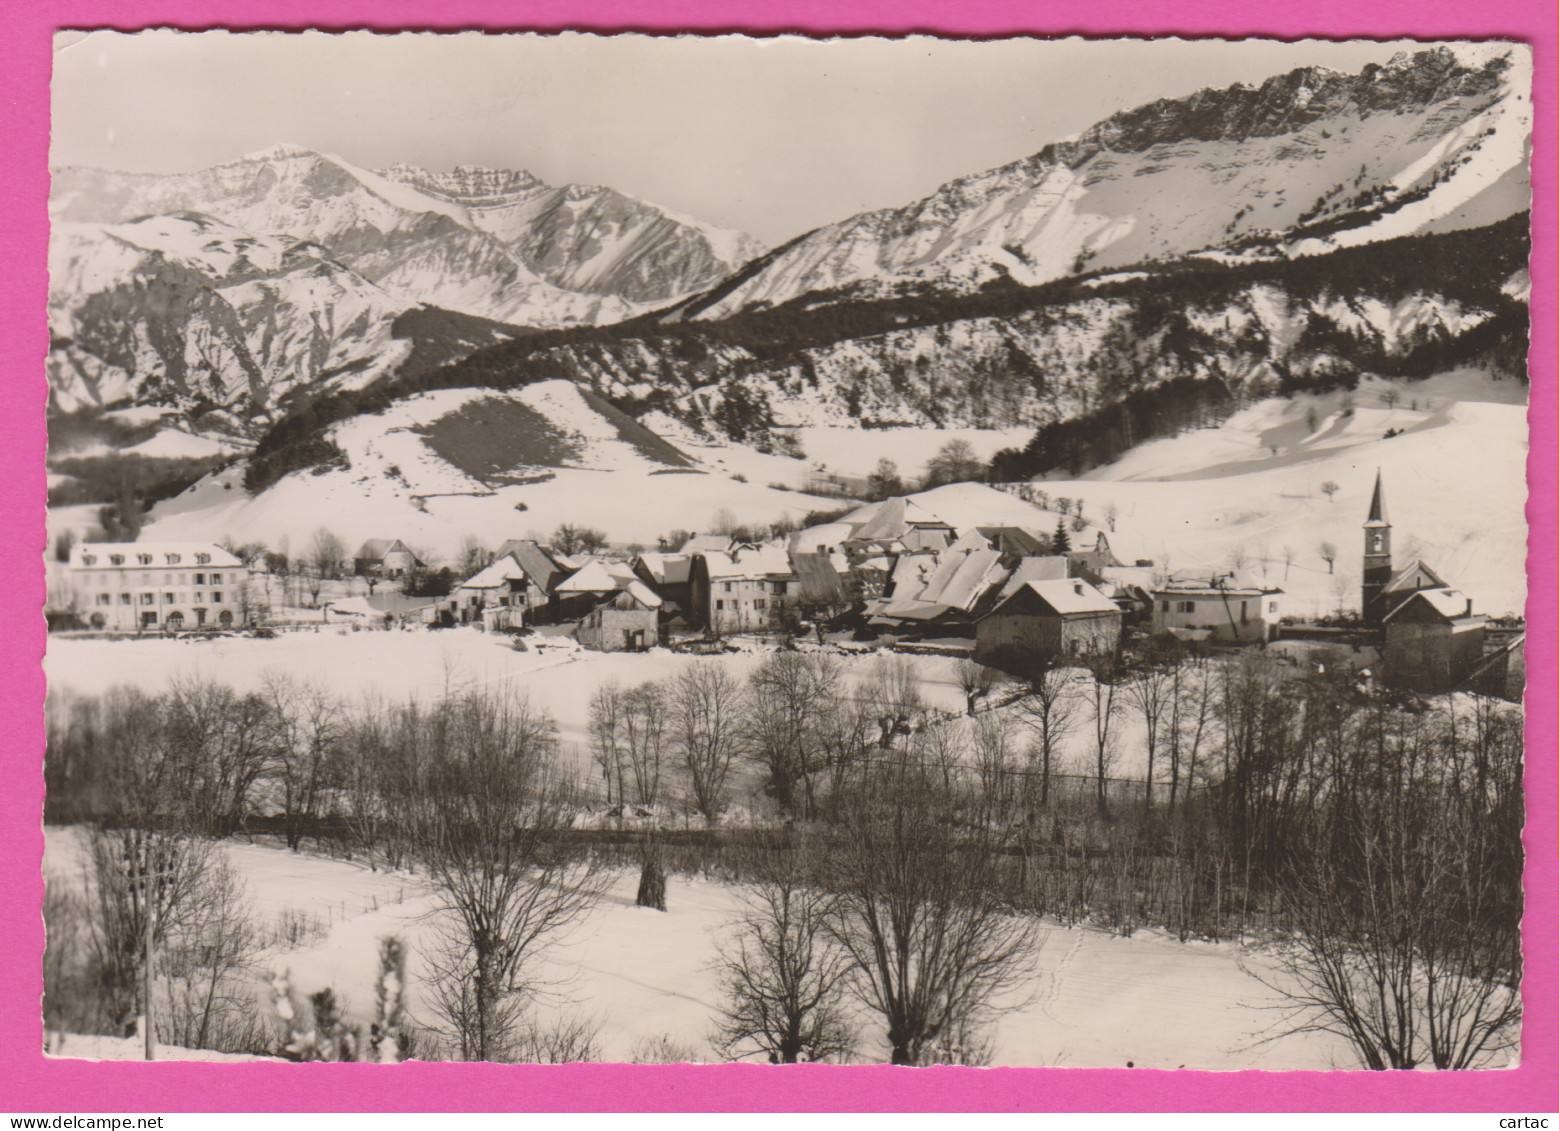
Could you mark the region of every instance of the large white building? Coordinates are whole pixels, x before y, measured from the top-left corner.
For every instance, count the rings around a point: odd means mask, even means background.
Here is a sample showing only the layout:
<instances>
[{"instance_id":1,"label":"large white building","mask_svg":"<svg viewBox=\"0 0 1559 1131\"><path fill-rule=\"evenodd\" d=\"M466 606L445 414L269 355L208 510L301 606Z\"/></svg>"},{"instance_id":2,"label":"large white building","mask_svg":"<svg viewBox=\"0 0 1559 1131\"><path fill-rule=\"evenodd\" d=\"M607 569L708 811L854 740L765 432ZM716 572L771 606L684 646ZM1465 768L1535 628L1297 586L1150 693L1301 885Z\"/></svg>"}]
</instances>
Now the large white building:
<instances>
[{"instance_id":1,"label":"large white building","mask_svg":"<svg viewBox=\"0 0 1559 1131\"><path fill-rule=\"evenodd\" d=\"M80 617L90 628L117 631L177 631L205 627L236 627L244 624L247 608L248 567L236 556L211 543L86 543L73 547L67 570Z\"/></svg>"}]
</instances>

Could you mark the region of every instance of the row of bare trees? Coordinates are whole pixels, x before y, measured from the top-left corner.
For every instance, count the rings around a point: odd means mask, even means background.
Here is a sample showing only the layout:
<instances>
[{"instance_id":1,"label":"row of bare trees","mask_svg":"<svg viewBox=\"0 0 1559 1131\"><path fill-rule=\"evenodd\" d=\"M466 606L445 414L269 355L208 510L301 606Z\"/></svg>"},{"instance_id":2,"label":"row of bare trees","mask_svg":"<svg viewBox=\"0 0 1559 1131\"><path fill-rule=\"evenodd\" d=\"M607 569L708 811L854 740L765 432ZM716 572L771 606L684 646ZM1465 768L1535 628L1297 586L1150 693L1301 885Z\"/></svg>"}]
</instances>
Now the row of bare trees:
<instances>
[{"instance_id":1,"label":"row of bare trees","mask_svg":"<svg viewBox=\"0 0 1559 1131\"><path fill-rule=\"evenodd\" d=\"M1519 1014L1522 804L1520 712L1490 700L1391 701L1338 674L1299 675L1258 655L1216 660L1162 654L1124 668L1038 672L1014 708L928 725L912 667L888 660L854 683L826 653L777 652L740 682L716 662L697 663L669 681L597 692L591 717L592 746L618 801L654 806L680 783L712 824L723 810L739 767L754 775L789 819L783 844L746 869L757 901L723 967L728 1003L725 1047L790 1059L838 1054L846 999L881 1017L890 1057L905 1064L977 1056L980 1026L1018 990L1040 914L1120 929L1158 921L1184 936L1264 929L1288 939L1289 966L1274 983L1294 1007L1292 1026L1341 1034L1372 1068L1482 1064L1513 1039ZM164 932L180 924L180 876L209 874L207 838L232 833L263 796L286 813L290 840L331 823L373 860L423 869L438 894L441 947L433 956L441 1025L460 1056L511 1057L537 985L539 951L585 914L605 883L606 863L569 826L578 809L551 719L511 692L452 693L430 703L381 704L356 712L277 677L249 696L212 684L180 683L156 698L129 691L52 707L47 771L53 819L94 819L102 829L96 898L118 900L124 929L93 942L121 1022L139 1009L133 982L147 897ZM1134 798L1122 801L1107 773L1126 709L1142 713L1150 774ZM1095 762L1089 797L1052 769L1079 727ZM659 849L643 871L665 883Z\"/></svg>"}]
</instances>

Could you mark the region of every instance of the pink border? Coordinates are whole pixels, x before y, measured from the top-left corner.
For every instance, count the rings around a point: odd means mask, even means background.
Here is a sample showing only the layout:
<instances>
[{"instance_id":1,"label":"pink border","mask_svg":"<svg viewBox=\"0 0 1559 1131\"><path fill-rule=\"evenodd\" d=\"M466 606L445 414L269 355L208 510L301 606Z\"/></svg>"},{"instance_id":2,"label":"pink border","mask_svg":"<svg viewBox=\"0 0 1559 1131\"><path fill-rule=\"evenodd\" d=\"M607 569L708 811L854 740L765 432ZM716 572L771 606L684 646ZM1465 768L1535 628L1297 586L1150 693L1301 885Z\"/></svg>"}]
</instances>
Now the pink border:
<instances>
[{"instance_id":1,"label":"pink border","mask_svg":"<svg viewBox=\"0 0 1559 1131\"><path fill-rule=\"evenodd\" d=\"M3 415L0 474L11 487L0 498L7 640L0 659L7 732L3 747L6 786L0 793L0 914L8 926L0 972L0 1107L17 1112L646 1110L1417 1111L1552 1112L1559 1089L1555 808L1555 23L1548 0L1506 0L1491 6L1452 0L1302 0L1247 7L1193 0L1167 0L1153 9L1163 23L1148 25L1137 0L969 0L953 7L930 0L862 0L841 3L692 0L637 6L624 0L562 0L506 5L497 0L248 0L222 5L224 21L202 0L9 0L0 45L4 116L0 198L7 204L0 286L7 317L0 321ZM1528 890L1525 1058L1519 1070L1459 1075L1338 1073L1163 1073L1140 1070L937 1070L726 1067L709 1069L588 1066L552 1069L409 1066L391 1072L355 1066L77 1064L40 1056L40 804L42 606L43 374L50 35L55 28L157 26L361 27L803 31L818 34L937 32L962 35L1044 34L1419 38L1516 38L1536 47L1535 219L1531 483L1529 762Z\"/></svg>"}]
</instances>

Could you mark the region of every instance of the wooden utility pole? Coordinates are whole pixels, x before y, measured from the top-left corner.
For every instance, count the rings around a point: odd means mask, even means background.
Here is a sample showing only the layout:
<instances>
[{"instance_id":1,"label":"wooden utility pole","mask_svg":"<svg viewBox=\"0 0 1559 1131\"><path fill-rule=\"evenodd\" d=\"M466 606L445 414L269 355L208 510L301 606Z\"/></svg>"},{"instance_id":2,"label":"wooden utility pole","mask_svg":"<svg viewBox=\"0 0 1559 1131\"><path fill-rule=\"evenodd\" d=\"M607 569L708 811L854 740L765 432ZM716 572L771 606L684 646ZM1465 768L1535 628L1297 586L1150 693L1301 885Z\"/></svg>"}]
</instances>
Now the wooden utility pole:
<instances>
[{"instance_id":1,"label":"wooden utility pole","mask_svg":"<svg viewBox=\"0 0 1559 1131\"><path fill-rule=\"evenodd\" d=\"M156 1045L153 1001L155 980L154 943L156 924L156 894L153 887L154 881L174 876L172 870L145 873L141 878L143 884L144 912L144 957L143 1020L144 1052L146 1061L154 1061Z\"/></svg>"}]
</instances>

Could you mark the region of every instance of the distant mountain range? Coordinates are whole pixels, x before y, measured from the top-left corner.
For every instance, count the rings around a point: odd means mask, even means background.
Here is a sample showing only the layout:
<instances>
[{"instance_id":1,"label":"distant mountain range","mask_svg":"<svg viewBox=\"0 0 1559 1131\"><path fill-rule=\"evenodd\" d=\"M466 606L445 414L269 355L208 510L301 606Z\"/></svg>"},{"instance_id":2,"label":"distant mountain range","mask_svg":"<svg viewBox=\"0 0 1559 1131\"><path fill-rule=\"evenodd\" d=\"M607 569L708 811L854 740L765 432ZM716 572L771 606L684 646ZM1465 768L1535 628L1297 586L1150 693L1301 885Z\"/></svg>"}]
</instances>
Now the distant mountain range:
<instances>
[{"instance_id":1,"label":"distant mountain range","mask_svg":"<svg viewBox=\"0 0 1559 1131\"><path fill-rule=\"evenodd\" d=\"M57 408L147 400L197 412L215 407L236 420L267 422L277 401L298 386L341 388L343 371L363 382L397 366L397 349L386 349L392 319L407 310L429 306L522 329L615 321L713 283L763 249L749 237L681 217L607 188L546 185L526 173L474 168L439 174L403 165L379 174L334 157L291 146L276 147L191 174L131 174L79 168L53 170L50 314L57 345L49 363Z\"/></svg>"}]
</instances>

